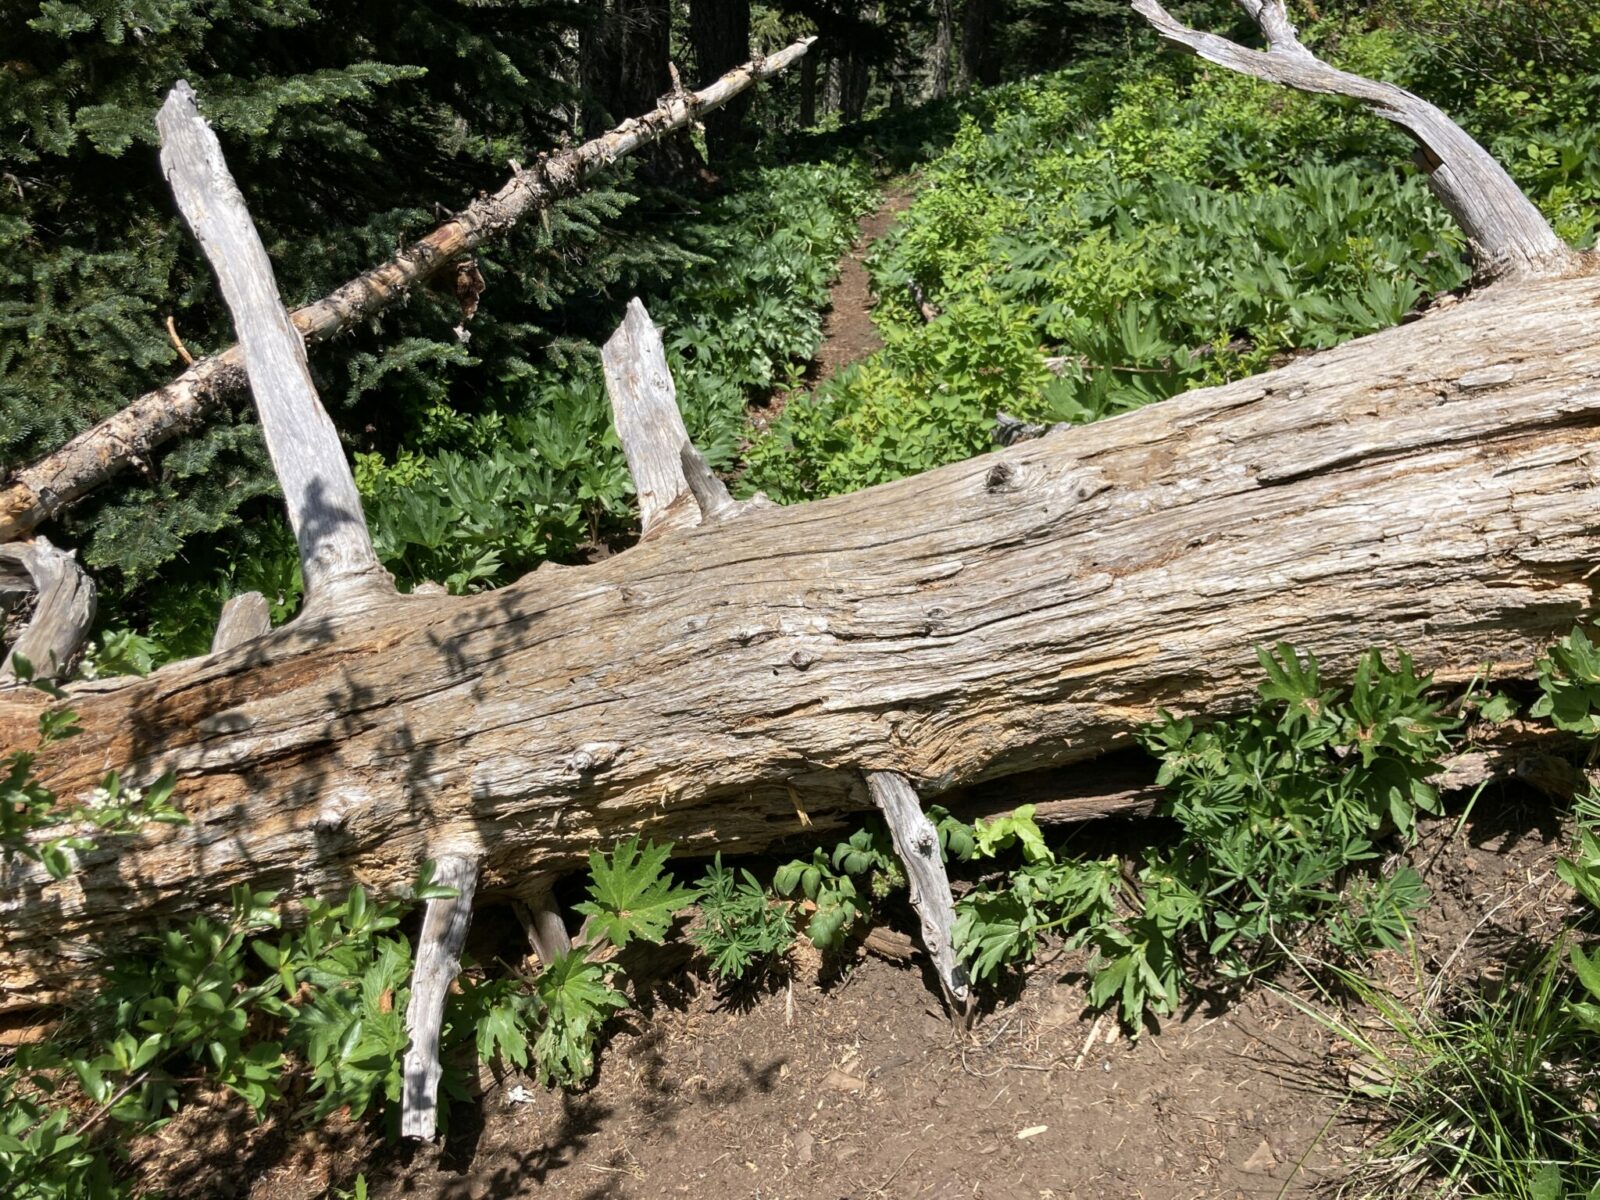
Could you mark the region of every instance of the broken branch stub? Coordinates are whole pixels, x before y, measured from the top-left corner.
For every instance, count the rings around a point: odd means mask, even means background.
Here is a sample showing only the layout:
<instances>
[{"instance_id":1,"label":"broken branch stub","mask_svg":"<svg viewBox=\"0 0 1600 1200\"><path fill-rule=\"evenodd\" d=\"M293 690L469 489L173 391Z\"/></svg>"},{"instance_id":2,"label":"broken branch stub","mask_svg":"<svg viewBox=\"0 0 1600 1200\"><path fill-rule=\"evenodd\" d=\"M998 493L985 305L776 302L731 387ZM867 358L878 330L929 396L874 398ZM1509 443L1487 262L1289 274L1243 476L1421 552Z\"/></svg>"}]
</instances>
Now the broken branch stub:
<instances>
[{"instance_id":1,"label":"broken branch stub","mask_svg":"<svg viewBox=\"0 0 1600 1200\"><path fill-rule=\"evenodd\" d=\"M247 592L232 597L224 603L217 628L211 644L211 652L215 654L264 635L271 630L270 611L266 598L259 592Z\"/></svg>"},{"instance_id":2,"label":"broken branch stub","mask_svg":"<svg viewBox=\"0 0 1600 1200\"><path fill-rule=\"evenodd\" d=\"M514 175L494 194L476 199L461 212L384 263L367 270L324 297L294 311L290 316L309 344L324 341L395 304L468 253L514 228L526 215L580 189L594 172L692 122L697 116L725 104L753 84L775 76L806 54L815 38L805 38L777 53L736 67L699 92L666 97L657 108L575 148L550 155L526 169L514 164ZM13 477L0 490L0 542L17 540L170 440L204 421L246 383L240 346L232 346L196 361L172 382L146 394Z\"/></svg>"},{"instance_id":3,"label":"broken branch stub","mask_svg":"<svg viewBox=\"0 0 1600 1200\"><path fill-rule=\"evenodd\" d=\"M459 958L466 939L479 870L477 858L451 854L437 859L432 883L457 889L455 896L427 900L413 971L406 1021L410 1044L403 1061L401 1136L430 1140L436 1131L438 1088L442 1072L439 1045L444 1010L450 989L459 970Z\"/></svg>"},{"instance_id":4,"label":"broken branch stub","mask_svg":"<svg viewBox=\"0 0 1600 1200\"><path fill-rule=\"evenodd\" d=\"M678 449L690 441L678 406L676 388L666 360L662 337L637 296L629 301L624 319L602 349L602 362L616 430L625 454L639 504L642 534L647 537L660 530L698 525L700 515L686 502L690 488Z\"/></svg>"},{"instance_id":5,"label":"broken branch stub","mask_svg":"<svg viewBox=\"0 0 1600 1200\"><path fill-rule=\"evenodd\" d=\"M923 942L949 1000L959 1011L963 1010L970 994L965 966L957 959L953 944L955 920L953 897L936 830L925 814L914 789L902 774L879 770L866 775L870 795L887 823L896 852L906 870L911 902L920 919Z\"/></svg>"},{"instance_id":6,"label":"broken branch stub","mask_svg":"<svg viewBox=\"0 0 1600 1200\"><path fill-rule=\"evenodd\" d=\"M65 679L85 643L97 609L96 586L77 561L75 552L59 549L41 535L29 541L0 545L0 614L32 600L33 612L0 665L0 687L16 681L16 661L19 656L29 664L36 679Z\"/></svg>"},{"instance_id":7,"label":"broken branch stub","mask_svg":"<svg viewBox=\"0 0 1600 1200\"><path fill-rule=\"evenodd\" d=\"M362 510L358 490L334 425L321 404L309 372L304 343L281 300L268 256L213 132L199 112L188 82L179 80L156 117L161 137L161 162L177 203L212 267L233 320L269 454L284 494L299 550L309 607L324 607L354 593L392 590L392 581L377 560Z\"/></svg>"},{"instance_id":8,"label":"broken branch stub","mask_svg":"<svg viewBox=\"0 0 1600 1200\"><path fill-rule=\"evenodd\" d=\"M1561 274L1575 269L1582 260L1558 235L1495 158L1439 108L1399 86L1339 70L1316 57L1299 40L1282 0L1237 0L1240 7L1255 21L1269 44L1265 52L1244 47L1225 38L1188 27L1173 17L1157 0L1132 0L1133 6L1169 44L1230 70L1309 93L1336 95L1359 101L1375 114L1405 129L1415 140L1432 189L1463 230L1473 251L1475 272L1481 280L1505 276Z\"/></svg>"}]
</instances>

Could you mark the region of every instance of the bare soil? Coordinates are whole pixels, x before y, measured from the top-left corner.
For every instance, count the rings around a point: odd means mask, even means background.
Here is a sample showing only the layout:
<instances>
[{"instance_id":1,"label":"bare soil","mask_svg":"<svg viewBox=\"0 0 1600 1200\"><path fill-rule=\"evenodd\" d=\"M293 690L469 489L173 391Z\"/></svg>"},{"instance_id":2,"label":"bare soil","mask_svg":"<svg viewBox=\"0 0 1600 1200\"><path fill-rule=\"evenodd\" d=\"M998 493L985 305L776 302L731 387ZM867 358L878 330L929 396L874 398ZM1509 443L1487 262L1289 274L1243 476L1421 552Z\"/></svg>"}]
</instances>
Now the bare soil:
<instances>
[{"instance_id":1,"label":"bare soil","mask_svg":"<svg viewBox=\"0 0 1600 1200\"><path fill-rule=\"evenodd\" d=\"M1320 1002L1306 981L1288 972L1234 1000L1199 1005L1132 1040L1086 1013L1077 961L1042 962L963 1032L945 1014L920 960L903 966L863 955L840 976L820 981L810 960L755 995L722 993L686 964L671 968L608 1042L594 1085L582 1093L550 1092L524 1079L487 1080L479 1111L458 1104L456 1126L440 1147L292 1155L257 1178L250 1194L260 1200L309 1198L363 1166L375 1197L456 1200L518 1197L630 1200L673 1195L811 1200L1015 1200L1309 1196L1339 1179L1358 1158L1369 1129L1343 1100L1350 1055L1310 1013ZM1568 913L1571 896L1553 875L1564 832L1542 806L1514 795L1485 800L1459 833L1454 819L1433 824L1412 856L1435 894L1418 932L1416 957L1381 955L1373 973L1398 994L1422 997L1436 985L1493 974L1550 935Z\"/></svg>"},{"instance_id":2,"label":"bare soil","mask_svg":"<svg viewBox=\"0 0 1600 1200\"><path fill-rule=\"evenodd\" d=\"M915 193L903 187L890 187L878 210L860 219L856 244L841 260L838 277L830 290L830 309L824 324L824 339L815 357L817 383L825 381L844 367L863 360L884 345L870 314L876 301L866 260L875 244L911 205Z\"/></svg>"},{"instance_id":3,"label":"bare soil","mask_svg":"<svg viewBox=\"0 0 1600 1200\"><path fill-rule=\"evenodd\" d=\"M796 390L799 395L812 390L847 366L862 361L884 345L871 315L876 302L866 261L875 245L911 205L915 194L912 186L904 182L889 186L878 209L859 219L857 240L839 262L839 273L829 291L829 307L823 324L823 339L805 375L805 387ZM793 393L777 392L765 402L748 410L753 425L763 429L776 419Z\"/></svg>"}]
</instances>

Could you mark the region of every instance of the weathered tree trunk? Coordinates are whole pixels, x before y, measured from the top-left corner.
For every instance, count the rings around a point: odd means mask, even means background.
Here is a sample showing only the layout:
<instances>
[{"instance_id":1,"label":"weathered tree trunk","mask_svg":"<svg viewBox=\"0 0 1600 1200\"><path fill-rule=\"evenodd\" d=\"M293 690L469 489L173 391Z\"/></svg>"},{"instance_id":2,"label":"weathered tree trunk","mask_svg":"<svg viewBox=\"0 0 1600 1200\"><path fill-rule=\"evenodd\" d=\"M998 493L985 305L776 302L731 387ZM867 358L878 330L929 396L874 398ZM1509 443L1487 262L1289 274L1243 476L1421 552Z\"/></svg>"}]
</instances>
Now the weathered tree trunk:
<instances>
[{"instance_id":1,"label":"weathered tree trunk","mask_svg":"<svg viewBox=\"0 0 1600 1200\"><path fill-rule=\"evenodd\" d=\"M50 748L45 781L71 797L119 765L138 783L173 768L192 825L154 828L89 854L78 876L56 885L25 863L10 867L0 894L0 1007L34 1002L132 930L221 901L235 882L305 892L403 883L446 843L483 848L482 895L508 897L630 831L677 842L686 853L751 850L834 827L870 804L864 772L897 771L929 802L967 786L1118 750L1161 707L1217 713L1247 700L1259 674L1252 647L1286 639L1317 653L1336 676L1370 645L1404 646L1447 679L1462 679L1486 662L1514 674L1592 605L1600 538L1595 440L1600 413L1600 279L1580 276L1494 288L1459 306L1273 371L866 492L664 533L592 567L545 567L512 587L472 598L386 596L336 619L312 614L235 649L135 679L74 686L83 734ZM0 745L27 745L43 697L0 694Z\"/></svg>"},{"instance_id":2,"label":"weathered tree trunk","mask_svg":"<svg viewBox=\"0 0 1600 1200\"><path fill-rule=\"evenodd\" d=\"M935 22L935 34L929 48L930 66L930 94L932 98L943 99L949 94L950 86L954 22L953 5L955 0L934 0Z\"/></svg>"},{"instance_id":3,"label":"weathered tree trunk","mask_svg":"<svg viewBox=\"0 0 1600 1200\"><path fill-rule=\"evenodd\" d=\"M703 76L719 75L748 59L750 55L751 17L749 0L692 0L689 13L690 37L695 53L699 73ZM708 156L713 164L720 164L742 141L742 122L749 105L749 97L740 97L704 119Z\"/></svg>"},{"instance_id":4,"label":"weathered tree trunk","mask_svg":"<svg viewBox=\"0 0 1600 1200\"><path fill-rule=\"evenodd\" d=\"M631 551L584 569L548 567L502 591L460 600L362 586L359 604L313 605L291 625L142 680L77 685L70 698L84 732L50 748L43 782L76 800L116 766L135 784L174 770L191 825L153 828L86 853L79 874L58 884L29 862L0 867L0 1009L37 1003L82 978L82 963L152 923L220 904L234 883L303 893L404 883L427 857L457 864L485 894L521 901L545 950L559 952L549 881L597 845L634 832L677 841L687 853L754 849L827 828L876 803L890 816L900 852L915 869L926 941L953 999L966 987L948 950L948 899L917 805L932 798L970 805L986 788L1119 750L1160 708L1223 711L1252 694L1255 644L1289 640L1316 652L1336 676L1370 646L1404 646L1448 682L1491 666L1515 674L1592 605L1600 540L1594 435L1600 420L1600 280L1578 255L1549 252L1504 172L1454 172L1442 196L1471 176L1479 194L1457 211L1514 214L1475 227L1488 272L1519 277L1453 309L1268 373L863 493L788 509L731 499L700 458L667 412L671 391L642 308L606 350L618 426L646 502L647 536ZM1273 64L1308 70L1277 0L1239 0L1268 33ZM0 692L0 745L27 745L45 697ZM417 961L447 979L460 915L443 911ZM1056 801L1053 816L1148 802L1137 778L1108 795ZM414 1129L426 1129L431 1089L427 1054L407 1065ZM1414 128L1425 147L1452 146L1459 131L1440 115ZM289 504L314 513L318 492L289 482ZM300 540L309 579L327 543L311 535ZM1211 38L1203 51L1233 66L1238 48ZM1153 10L1172 40L1204 39ZM431 1002L413 1015L420 1042L434 1020Z\"/></svg>"}]
</instances>

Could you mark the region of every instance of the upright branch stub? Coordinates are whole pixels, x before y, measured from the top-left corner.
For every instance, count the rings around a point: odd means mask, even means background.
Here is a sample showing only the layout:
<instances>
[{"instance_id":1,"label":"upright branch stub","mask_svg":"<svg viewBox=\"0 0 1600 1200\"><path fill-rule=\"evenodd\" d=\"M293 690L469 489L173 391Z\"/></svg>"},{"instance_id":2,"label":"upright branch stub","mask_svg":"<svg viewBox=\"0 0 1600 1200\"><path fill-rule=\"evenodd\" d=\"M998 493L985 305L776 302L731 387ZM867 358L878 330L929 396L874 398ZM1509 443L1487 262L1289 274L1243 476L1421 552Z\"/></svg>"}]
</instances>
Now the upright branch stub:
<instances>
[{"instance_id":1,"label":"upright branch stub","mask_svg":"<svg viewBox=\"0 0 1600 1200\"><path fill-rule=\"evenodd\" d=\"M1475 277L1485 281L1505 277L1563 274L1576 268L1581 262L1493 156L1440 109L1403 88L1340 70L1315 57L1299 40L1282 0L1236 0L1262 31L1269 47L1264 53L1181 24L1156 0L1132 0L1133 6L1167 42L1225 68L1310 93L1337 95L1357 100L1379 116L1404 128L1419 145L1418 158L1434 191L1466 235L1473 255Z\"/></svg>"},{"instance_id":2,"label":"upright branch stub","mask_svg":"<svg viewBox=\"0 0 1600 1200\"><path fill-rule=\"evenodd\" d=\"M724 520L770 503L763 495L737 503L690 439L681 413L660 333L637 296L628 303L625 318L602 349L604 374L618 436L624 450L640 507L642 535Z\"/></svg>"},{"instance_id":3,"label":"upright branch stub","mask_svg":"<svg viewBox=\"0 0 1600 1200\"><path fill-rule=\"evenodd\" d=\"M628 302L624 319L602 349L603 371L617 433L624 451L640 508L642 535L647 536L660 530L697 525L699 516L686 501L690 490L678 449L689 441L660 333L639 298L635 297Z\"/></svg>"},{"instance_id":4,"label":"upright branch stub","mask_svg":"<svg viewBox=\"0 0 1600 1200\"><path fill-rule=\"evenodd\" d=\"M957 958L952 942L955 923L954 902L935 827L924 813L915 791L905 776L895 772L875 771L866 775L869 792L889 828L894 847L906 871L911 902L920 919L923 941L947 996L958 1012L964 1011L971 993L965 967Z\"/></svg>"},{"instance_id":5,"label":"upright branch stub","mask_svg":"<svg viewBox=\"0 0 1600 1200\"><path fill-rule=\"evenodd\" d=\"M456 976L471 917L473 897L479 874L478 858L451 854L437 859L432 883L456 889L456 896L427 901L413 971L406 1023L411 1042L403 1061L401 1136L429 1140L436 1131L439 1082L442 1074L439 1045L445 1003Z\"/></svg>"},{"instance_id":6,"label":"upright branch stub","mask_svg":"<svg viewBox=\"0 0 1600 1200\"><path fill-rule=\"evenodd\" d=\"M303 339L282 303L266 251L226 163L218 139L197 109L194 92L180 79L157 115L162 165L180 209L215 272L238 335L245 368L273 466L282 487L301 559L309 606L322 606L356 592L392 591L392 583L378 561L367 528L354 479L333 423L321 404L309 372Z\"/></svg>"},{"instance_id":7,"label":"upright branch stub","mask_svg":"<svg viewBox=\"0 0 1600 1200\"><path fill-rule=\"evenodd\" d=\"M251 591L232 596L223 606L210 648L213 655L268 634L271 628L270 609L263 593Z\"/></svg>"}]
</instances>

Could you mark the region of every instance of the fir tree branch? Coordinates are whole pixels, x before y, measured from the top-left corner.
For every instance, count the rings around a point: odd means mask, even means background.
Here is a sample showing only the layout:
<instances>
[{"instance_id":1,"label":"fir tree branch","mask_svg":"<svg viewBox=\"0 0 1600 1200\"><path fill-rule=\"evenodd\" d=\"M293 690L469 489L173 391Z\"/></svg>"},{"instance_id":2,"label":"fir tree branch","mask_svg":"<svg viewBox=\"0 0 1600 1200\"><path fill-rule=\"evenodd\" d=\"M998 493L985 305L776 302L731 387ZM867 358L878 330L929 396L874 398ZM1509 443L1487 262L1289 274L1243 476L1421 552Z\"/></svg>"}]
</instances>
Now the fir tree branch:
<instances>
[{"instance_id":1,"label":"fir tree branch","mask_svg":"<svg viewBox=\"0 0 1600 1200\"><path fill-rule=\"evenodd\" d=\"M291 318L309 345L321 342L393 305L479 245L505 234L528 214L580 189L594 171L695 121L702 114L723 105L755 83L778 74L806 53L815 38L806 38L771 56L750 61L698 92L670 95L655 109L577 147L545 157L526 169L513 161L513 175L495 194L482 198L386 262L372 268L322 298L292 312ZM18 540L160 446L201 423L246 385L242 356L236 345L196 361L172 382L133 401L129 406L70 440L58 450L18 472L0 490L0 543Z\"/></svg>"}]
</instances>

